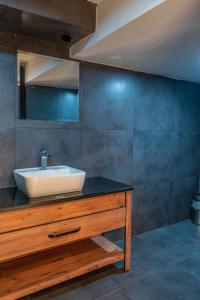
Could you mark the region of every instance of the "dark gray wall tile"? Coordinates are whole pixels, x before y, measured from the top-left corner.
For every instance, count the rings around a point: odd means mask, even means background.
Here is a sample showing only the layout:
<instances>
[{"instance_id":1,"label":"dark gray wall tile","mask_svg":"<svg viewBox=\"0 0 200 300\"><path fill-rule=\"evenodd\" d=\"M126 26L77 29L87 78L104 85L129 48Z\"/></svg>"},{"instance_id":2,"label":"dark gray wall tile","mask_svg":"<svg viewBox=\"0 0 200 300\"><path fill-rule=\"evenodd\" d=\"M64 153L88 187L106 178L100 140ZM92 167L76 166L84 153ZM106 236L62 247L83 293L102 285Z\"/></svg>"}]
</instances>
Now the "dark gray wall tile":
<instances>
[{"instance_id":1,"label":"dark gray wall tile","mask_svg":"<svg viewBox=\"0 0 200 300\"><path fill-rule=\"evenodd\" d=\"M157 181L166 180L169 178L171 171L171 166L169 163L171 157L172 137L171 132L161 131L136 131L133 136L133 180L134 184L143 184Z\"/></svg>"},{"instance_id":2,"label":"dark gray wall tile","mask_svg":"<svg viewBox=\"0 0 200 300\"><path fill-rule=\"evenodd\" d=\"M198 182L198 177L186 177L182 178L178 177L171 180L170 185L170 198L168 202L168 220L169 224L172 224L176 222L180 222L190 217L190 207L194 196L197 190Z\"/></svg>"},{"instance_id":3,"label":"dark gray wall tile","mask_svg":"<svg viewBox=\"0 0 200 300\"><path fill-rule=\"evenodd\" d=\"M156 182L151 184L141 185L135 187L133 201L133 227L135 233L139 233L154 229L158 227L164 226L168 224L167 204L169 200L170 194L170 185L168 181L164 182Z\"/></svg>"},{"instance_id":4,"label":"dark gray wall tile","mask_svg":"<svg viewBox=\"0 0 200 300\"><path fill-rule=\"evenodd\" d=\"M192 131L191 130L199 131L200 127L200 117L199 119L200 111L200 84L196 84L191 82L181 81L176 80L175 83L176 87L175 94L176 100L179 106L178 107L180 114L180 127L178 127L182 130Z\"/></svg>"},{"instance_id":5,"label":"dark gray wall tile","mask_svg":"<svg viewBox=\"0 0 200 300\"><path fill-rule=\"evenodd\" d=\"M111 68L89 64L82 64L83 88L83 98L84 103L83 112L83 127L86 129L130 129L132 125L132 95L133 91L132 80L132 72L122 70L115 68Z\"/></svg>"},{"instance_id":6,"label":"dark gray wall tile","mask_svg":"<svg viewBox=\"0 0 200 300\"><path fill-rule=\"evenodd\" d=\"M56 164L63 164L71 166L78 167L81 165L81 145L82 141L81 132L78 130L68 129L64 130L60 129L46 129L24 128L17 128L16 139L17 137L16 152L16 164L18 168L30 167L34 167L40 165L40 156L39 151L45 148L52 156L49 160L49 165Z\"/></svg>"},{"instance_id":7,"label":"dark gray wall tile","mask_svg":"<svg viewBox=\"0 0 200 300\"><path fill-rule=\"evenodd\" d=\"M15 167L15 103L16 75L16 56L12 53L2 52L0 56L0 187L5 187L14 185L12 174Z\"/></svg>"},{"instance_id":8,"label":"dark gray wall tile","mask_svg":"<svg viewBox=\"0 0 200 300\"><path fill-rule=\"evenodd\" d=\"M134 184L143 184L151 182L169 179L172 177L176 178L186 176L198 176L199 170L199 145L198 134L194 132L176 131L138 131L134 133L133 140L133 180Z\"/></svg>"},{"instance_id":9,"label":"dark gray wall tile","mask_svg":"<svg viewBox=\"0 0 200 300\"><path fill-rule=\"evenodd\" d=\"M82 148L83 166L91 167L92 166L99 167L103 167L120 162L130 161L132 157L132 138L130 132L121 130L84 130L82 133L82 138L83 143Z\"/></svg>"},{"instance_id":10,"label":"dark gray wall tile","mask_svg":"<svg viewBox=\"0 0 200 300\"><path fill-rule=\"evenodd\" d=\"M13 171L15 168L15 128L2 128L4 129L0 129L0 187L13 186L14 182L12 176Z\"/></svg>"},{"instance_id":11,"label":"dark gray wall tile","mask_svg":"<svg viewBox=\"0 0 200 300\"><path fill-rule=\"evenodd\" d=\"M180 118L180 112L179 108L175 93L175 81L170 79L153 76L146 75L142 74L138 74L134 89L136 92L133 98L133 111L134 117L133 124L133 128L137 130L174 130L175 128L179 128Z\"/></svg>"},{"instance_id":12,"label":"dark gray wall tile","mask_svg":"<svg viewBox=\"0 0 200 300\"><path fill-rule=\"evenodd\" d=\"M125 160L120 161L117 161L117 162L113 164L109 164L101 168L101 176L127 184L131 185L133 184L132 177L132 160Z\"/></svg>"},{"instance_id":13,"label":"dark gray wall tile","mask_svg":"<svg viewBox=\"0 0 200 300\"><path fill-rule=\"evenodd\" d=\"M171 150L169 163L171 172L171 177L175 177L175 178L179 177L190 176L198 176L199 172L199 150L200 142L199 144L198 134L192 131L191 132L185 131L181 131L177 132L172 132Z\"/></svg>"}]
</instances>

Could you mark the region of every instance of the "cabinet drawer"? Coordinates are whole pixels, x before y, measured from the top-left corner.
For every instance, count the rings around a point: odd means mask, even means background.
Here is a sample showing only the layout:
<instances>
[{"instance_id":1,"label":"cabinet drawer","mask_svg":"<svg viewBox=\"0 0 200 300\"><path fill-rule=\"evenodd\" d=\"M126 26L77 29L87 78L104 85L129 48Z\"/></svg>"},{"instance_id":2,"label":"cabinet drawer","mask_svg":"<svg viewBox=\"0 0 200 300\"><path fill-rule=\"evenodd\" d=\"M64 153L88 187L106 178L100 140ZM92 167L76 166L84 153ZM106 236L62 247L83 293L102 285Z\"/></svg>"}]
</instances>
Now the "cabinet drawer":
<instances>
[{"instance_id":1,"label":"cabinet drawer","mask_svg":"<svg viewBox=\"0 0 200 300\"><path fill-rule=\"evenodd\" d=\"M82 216L105 211L118 208L125 206L125 192L119 192L100 196L83 199L75 200L67 200L64 202L56 204L42 205L36 207L25 209L21 209L9 212L2 212L0 215L0 233L3 233L25 228L41 225Z\"/></svg>"},{"instance_id":2,"label":"cabinet drawer","mask_svg":"<svg viewBox=\"0 0 200 300\"><path fill-rule=\"evenodd\" d=\"M115 229L120 228L125 226L125 218L126 208L120 208L100 213L67 220L59 222L34 227L13 232L5 233L0 235L0 262L5 261L20 257L47 249L49 249L60 246L103 233Z\"/></svg>"}]
</instances>

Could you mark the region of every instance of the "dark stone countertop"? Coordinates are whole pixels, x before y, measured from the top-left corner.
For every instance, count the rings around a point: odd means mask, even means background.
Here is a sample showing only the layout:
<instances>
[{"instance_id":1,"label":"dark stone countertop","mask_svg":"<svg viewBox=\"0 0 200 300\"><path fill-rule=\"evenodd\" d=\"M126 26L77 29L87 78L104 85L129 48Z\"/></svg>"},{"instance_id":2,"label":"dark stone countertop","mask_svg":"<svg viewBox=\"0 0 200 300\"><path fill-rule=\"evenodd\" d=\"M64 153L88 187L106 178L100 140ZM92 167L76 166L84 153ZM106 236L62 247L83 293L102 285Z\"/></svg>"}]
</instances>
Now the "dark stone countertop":
<instances>
[{"instance_id":1,"label":"dark stone countertop","mask_svg":"<svg viewBox=\"0 0 200 300\"><path fill-rule=\"evenodd\" d=\"M77 199L81 199L113 193L123 191L128 191L133 189L133 187L111 180L101 177L95 177L91 178L86 178L83 189L81 192L70 193L55 195L48 196L36 198L29 198L16 188L12 187L8 188L0 188L0 212L12 211L12 210L29 208L31 207L35 207L43 205L59 203L63 202Z\"/></svg>"}]
</instances>

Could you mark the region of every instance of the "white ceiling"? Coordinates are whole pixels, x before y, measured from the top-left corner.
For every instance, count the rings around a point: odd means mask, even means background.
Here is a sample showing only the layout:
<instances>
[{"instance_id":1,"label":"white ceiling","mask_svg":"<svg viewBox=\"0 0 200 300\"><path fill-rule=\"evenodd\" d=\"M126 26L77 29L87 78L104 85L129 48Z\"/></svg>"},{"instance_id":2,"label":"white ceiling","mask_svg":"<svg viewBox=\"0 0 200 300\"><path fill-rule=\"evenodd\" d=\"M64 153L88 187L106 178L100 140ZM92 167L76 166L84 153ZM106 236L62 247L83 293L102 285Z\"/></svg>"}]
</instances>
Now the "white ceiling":
<instances>
[{"instance_id":1,"label":"white ceiling","mask_svg":"<svg viewBox=\"0 0 200 300\"><path fill-rule=\"evenodd\" d=\"M161 75L168 77L187 80L191 81L200 82L200 0L105 0L101 0L97 8L97 28L96 32L78 43L71 48L71 56L78 59L110 65L143 72Z\"/></svg>"},{"instance_id":2,"label":"white ceiling","mask_svg":"<svg viewBox=\"0 0 200 300\"><path fill-rule=\"evenodd\" d=\"M48 86L60 88L78 89L79 81L79 63L74 61L66 60L39 55L28 53L19 52L18 55L18 63L25 63L25 80L26 84L33 85ZM19 72L18 75L19 77Z\"/></svg>"}]
</instances>

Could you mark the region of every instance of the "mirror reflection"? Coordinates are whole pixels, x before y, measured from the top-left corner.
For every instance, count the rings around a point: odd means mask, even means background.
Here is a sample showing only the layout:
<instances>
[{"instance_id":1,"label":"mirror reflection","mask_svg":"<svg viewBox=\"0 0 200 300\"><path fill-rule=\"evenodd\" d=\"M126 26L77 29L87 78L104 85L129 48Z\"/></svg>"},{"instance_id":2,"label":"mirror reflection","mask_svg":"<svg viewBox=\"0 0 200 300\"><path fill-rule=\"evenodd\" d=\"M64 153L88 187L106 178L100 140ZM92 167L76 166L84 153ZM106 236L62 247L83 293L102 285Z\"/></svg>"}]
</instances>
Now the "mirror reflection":
<instances>
[{"instance_id":1,"label":"mirror reflection","mask_svg":"<svg viewBox=\"0 0 200 300\"><path fill-rule=\"evenodd\" d=\"M79 63L74 61L66 60L44 56L32 53L18 52L17 58L18 66L18 80L19 102L19 115L20 119L42 120L51 121L79 121Z\"/></svg>"}]
</instances>

